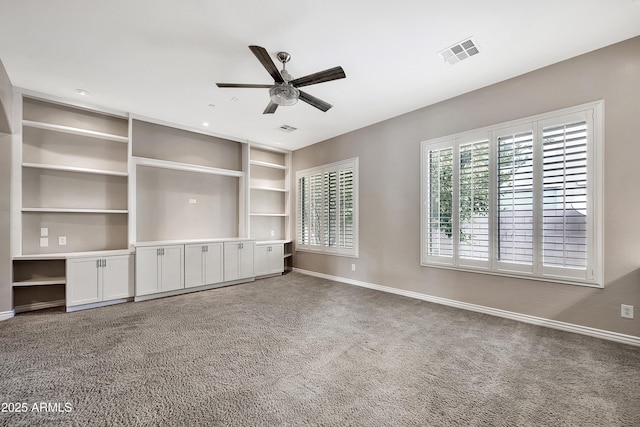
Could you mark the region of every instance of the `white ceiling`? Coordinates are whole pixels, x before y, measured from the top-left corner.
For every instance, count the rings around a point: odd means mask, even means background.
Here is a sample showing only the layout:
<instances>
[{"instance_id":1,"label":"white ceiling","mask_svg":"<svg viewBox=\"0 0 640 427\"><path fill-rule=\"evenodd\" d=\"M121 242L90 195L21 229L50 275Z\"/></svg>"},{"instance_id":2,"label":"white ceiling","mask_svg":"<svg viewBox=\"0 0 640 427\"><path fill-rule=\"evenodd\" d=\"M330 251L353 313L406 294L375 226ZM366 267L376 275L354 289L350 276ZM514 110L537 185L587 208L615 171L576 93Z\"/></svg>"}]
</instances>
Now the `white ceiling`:
<instances>
[{"instance_id":1,"label":"white ceiling","mask_svg":"<svg viewBox=\"0 0 640 427\"><path fill-rule=\"evenodd\" d=\"M510 0L325 0L321 1L299 0L120 0L98 1L76 0L0 0L0 57L14 86L71 100L150 117L227 136L294 150L586 52L640 35L640 0L536 0L527 2ZM286 69L296 78L341 64L348 78L304 88L307 92L334 105L326 114L302 102L292 107L280 107L273 116L261 114L269 100L267 89L220 89L215 82L272 84L270 76L247 47L253 44L265 47L275 61L277 51L287 51L293 56ZM450 67L436 53L473 35L482 53ZM276 130L283 123L299 129L290 134ZM80 87L91 93L84 98L75 91Z\"/></svg>"}]
</instances>

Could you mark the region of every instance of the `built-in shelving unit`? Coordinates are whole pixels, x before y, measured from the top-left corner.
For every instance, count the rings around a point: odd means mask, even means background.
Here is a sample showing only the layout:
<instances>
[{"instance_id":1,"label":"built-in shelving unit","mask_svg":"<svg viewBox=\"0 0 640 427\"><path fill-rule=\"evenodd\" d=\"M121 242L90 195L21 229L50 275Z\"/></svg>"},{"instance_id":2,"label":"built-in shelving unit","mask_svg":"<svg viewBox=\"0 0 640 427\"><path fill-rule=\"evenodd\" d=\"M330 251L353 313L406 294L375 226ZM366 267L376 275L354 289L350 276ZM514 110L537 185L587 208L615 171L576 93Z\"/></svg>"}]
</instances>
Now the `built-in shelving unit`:
<instances>
[{"instance_id":1,"label":"built-in shelving unit","mask_svg":"<svg viewBox=\"0 0 640 427\"><path fill-rule=\"evenodd\" d=\"M22 238L20 244L20 255L122 249L127 247L127 176L128 118L92 110L64 105L55 102L23 96L22 101L22 139L20 148L22 164L21 185Z\"/></svg>"},{"instance_id":2,"label":"built-in shelving unit","mask_svg":"<svg viewBox=\"0 0 640 427\"><path fill-rule=\"evenodd\" d=\"M108 113L94 109L64 104L44 97L25 95L16 97L15 116L22 125L14 146L14 163L18 168L14 175L15 185L13 222L16 232L12 239L14 304L16 312L65 305L67 281L66 264L70 256L83 256L88 253L112 254L127 251L128 239L127 218L129 121L126 114Z\"/></svg>"},{"instance_id":3,"label":"built-in shelving unit","mask_svg":"<svg viewBox=\"0 0 640 427\"><path fill-rule=\"evenodd\" d=\"M21 126L13 143L12 175L13 189L12 223L16 231L12 235L14 306L17 312L65 305L68 311L130 300L138 294L134 286L134 265L145 266L134 259L147 253L148 246L164 242L180 242L186 252L175 256L210 262L214 258L225 265L220 268L189 268L188 289L201 289L279 274L291 268L292 250L290 235L290 152L217 136L201 131L150 119L62 103L56 99L29 93L16 96L14 114ZM169 265L170 247L159 246L151 253ZM224 245L226 251L217 258L211 254ZM167 283L161 282L160 291L174 292ZM245 251L234 264L232 254L240 255L238 245ZM213 271L225 277L211 278ZM140 280L147 276L137 271ZM242 272L236 277L235 268Z\"/></svg>"},{"instance_id":4,"label":"built-in shelving unit","mask_svg":"<svg viewBox=\"0 0 640 427\"><path fill-rule=\"evenodd\" d=\"M289 176L291 154L285 151L275 150L265 147L251 145L249 152L249 223L250 237L257 240L256 248L266 247L269 255L276 253L281 256L286 270L290 270L292 256L290 234L290 199ZM265 267L267 271L271 270Z\"/></svg>"}]
</instances>

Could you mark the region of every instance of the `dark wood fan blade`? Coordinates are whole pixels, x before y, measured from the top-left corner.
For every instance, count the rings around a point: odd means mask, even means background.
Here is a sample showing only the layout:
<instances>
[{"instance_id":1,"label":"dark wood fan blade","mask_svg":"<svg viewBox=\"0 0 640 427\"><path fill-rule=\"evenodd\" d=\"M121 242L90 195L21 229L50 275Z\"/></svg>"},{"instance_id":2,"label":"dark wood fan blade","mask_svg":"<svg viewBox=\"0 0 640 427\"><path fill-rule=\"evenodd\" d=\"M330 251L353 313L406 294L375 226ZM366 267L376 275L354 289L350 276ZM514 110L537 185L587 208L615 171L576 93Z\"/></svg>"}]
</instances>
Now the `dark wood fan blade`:
<instances>
[{"instance_id":1,"label":"dark wood fan blade","mask_svg":"<svg viewBox=\"0 0 640 427\"><path fill-rule=\"evenodd\" d=\"M284 82L283 78L268 53L263 47L251 45L249 48L261 63L271 76L275 82L280 83Z\"/></svg>"},{"instance_id":2,"label":"dark wood fan blade","mask_svg":"<svg viewBox=\"0 0 640 427\"><path fill-rule=\"evenodd\" d=\"M274 85L262 84L246 84L226 83L216 83L216 85L220 88L269 88L273 86Z\"/></svg>"},{"instance_id":3,"label":"dark wood fan blade","mask_svg":"<svg viewBox=\"0 0 640 427\"><path fill-rule=\"evenodd\" d=\"M279 105L273 102L270 102L264 111L263 114L273 114L276 110L278 106Z\"/></svg>"},{"instance_id":4,"label":"dark wood fan blade","mask_svg":"<svg viewBox=\"0 0 640 427\"><path fill-rule=\"evenodd\" d=\"M333 68L318 72L307 76L292 80L290 83L297 87L301 87L315 84L339 79L345 78L346 76L342 67L338 66Z\"/></svg>"},{"instance_id":5,"label":"dark wood fan blade","mask_svg":"<svg viewBox=\"0 0 640 427\"><path fill-rule=\"evenodd\" d=\"M328 111L332 106L332 105L303 91L300 91L299 99L319 109L324 112Z\"/></svg>"}]
</instances>

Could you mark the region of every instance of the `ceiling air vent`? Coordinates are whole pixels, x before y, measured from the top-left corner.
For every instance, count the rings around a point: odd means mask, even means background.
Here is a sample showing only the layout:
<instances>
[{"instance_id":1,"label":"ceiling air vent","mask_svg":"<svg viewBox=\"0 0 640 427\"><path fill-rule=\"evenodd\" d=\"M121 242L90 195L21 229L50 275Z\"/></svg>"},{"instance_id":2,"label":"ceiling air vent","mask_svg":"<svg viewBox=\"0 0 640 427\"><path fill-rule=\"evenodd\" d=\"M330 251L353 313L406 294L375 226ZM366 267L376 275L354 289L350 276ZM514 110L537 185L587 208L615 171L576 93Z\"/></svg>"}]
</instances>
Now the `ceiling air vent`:
<instances>
[{"instance_id":1,"label":"ceiling air vent","mask_svg":"<svg viewBox=\"0 0 640 427\"><path fill-rule=\"evenodd\" d=\"M284 124L279 127L278 126L278 130L289 133L294 131L298 129L294 127Z\"/></svg>"},{"instance_id":2,"label":"ceiling air vent","mask_svg":"<svg viewBox=\"0 0 640 427\"><path fill-rule=\"evenodd\" d=\"M438 55L440 55L444 61L451 65L466 59L479 53L479 49L477 43L473 38L469 38L439 52Z\"/></svg>"}]
</instances>

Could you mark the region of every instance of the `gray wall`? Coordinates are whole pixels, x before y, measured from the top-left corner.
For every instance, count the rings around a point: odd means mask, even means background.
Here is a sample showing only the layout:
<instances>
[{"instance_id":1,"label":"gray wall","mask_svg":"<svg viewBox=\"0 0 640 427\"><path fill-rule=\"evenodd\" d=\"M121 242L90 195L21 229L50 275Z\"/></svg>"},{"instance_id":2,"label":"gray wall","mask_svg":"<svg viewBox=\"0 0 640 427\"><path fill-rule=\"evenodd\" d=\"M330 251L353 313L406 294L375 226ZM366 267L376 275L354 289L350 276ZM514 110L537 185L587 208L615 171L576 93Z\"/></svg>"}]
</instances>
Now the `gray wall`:
<instances>
[{"instance_id":1,"label":"gray wall","mask_svg":"<svg viewBox=\"0 0 640 427\"><path fill-rule=\"evenodd\" d=\"M12 115L12 91L11 84L2 64L0 61L0 313L12 311L11 263L10 240L10 213L11 191L11 154L10 119Z\"/></svg>"},{"instance_id":2,"label":"gray wall","mask_svg":"<svg viewBox=\"0 0 640 427\"><path fill-rule=\"evenodd\" d=\"M620 303L630 304L640 308L640 190L640 168L637 160L640 156L640 37L638 37L364 128L293 152L293 171L299 170L356 156L360 157L360 255L358 259L297 252L293 261L294 267L368 282L439 297L636 336L640 336L640 315L633 320L620 318ZM431 268L420 266L420 146L421 141L593 101L605 99L605 159L604 188L605 194L604 243L605 288L600 289ZM351 263L356 263L357 271L351 272Z\"/></svg>"}]
</instances>

